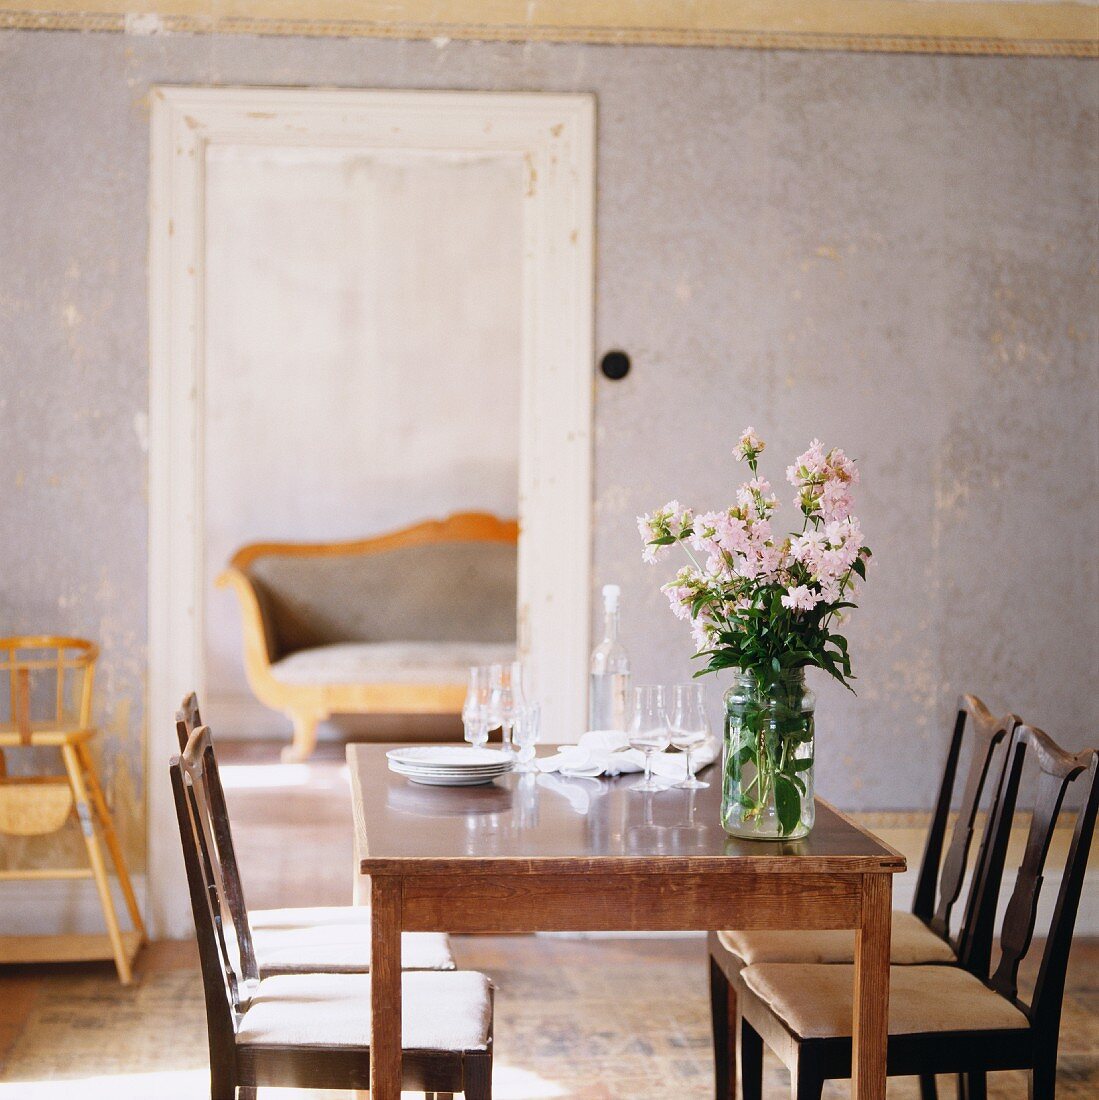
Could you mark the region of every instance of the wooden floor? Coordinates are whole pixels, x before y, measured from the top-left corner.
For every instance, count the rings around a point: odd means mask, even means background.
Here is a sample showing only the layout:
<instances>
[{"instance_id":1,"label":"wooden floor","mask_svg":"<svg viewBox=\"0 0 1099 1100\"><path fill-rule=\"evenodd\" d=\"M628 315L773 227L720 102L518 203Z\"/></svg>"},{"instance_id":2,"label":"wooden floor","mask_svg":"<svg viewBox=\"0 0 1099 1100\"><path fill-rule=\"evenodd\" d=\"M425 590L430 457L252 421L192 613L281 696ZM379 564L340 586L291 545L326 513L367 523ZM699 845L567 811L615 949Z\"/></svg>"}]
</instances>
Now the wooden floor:
<instances>
[{"instance_id":1,"label":"wooden floor","mask_svg":"<svg viewBox=\"0 0 1099 1100\"><path fill-rule=\"evenodd\" d=\"M460 966L485 970L497 984L495 1100L655 1098L702 1100L713 1095L704 944L700 939L570 939L554 937L461 937L454 942ZM156 944L142 952L136 984L123 990L105 964L0 969L0 1100L195 1100L207 1094L204 1010L195 953L191 944ZM341 748L325 745L310 765L278 765L275 746L221 745L222 767L251 907L349 902L352 860L349 802ZM1059 1097L1099 1097L1099 943L1079 942L1073 954L1062 1034ZM990 1096L1003 1099L1027 1096L1024 1076L1003 1073L990 1078ZM787 1097L789 1080L777 1062L768 1061L766 1096ZM888 1096L901 1100L918 1095L911 1081L891 1080ZM287 1090L260 1090L272 1100L324 1096ZM833 1082L825 1096L846 1096L846 1086ZM953 1096L953 1087L944 1083L943 1096Z\"/></svg>"}]
</instances>

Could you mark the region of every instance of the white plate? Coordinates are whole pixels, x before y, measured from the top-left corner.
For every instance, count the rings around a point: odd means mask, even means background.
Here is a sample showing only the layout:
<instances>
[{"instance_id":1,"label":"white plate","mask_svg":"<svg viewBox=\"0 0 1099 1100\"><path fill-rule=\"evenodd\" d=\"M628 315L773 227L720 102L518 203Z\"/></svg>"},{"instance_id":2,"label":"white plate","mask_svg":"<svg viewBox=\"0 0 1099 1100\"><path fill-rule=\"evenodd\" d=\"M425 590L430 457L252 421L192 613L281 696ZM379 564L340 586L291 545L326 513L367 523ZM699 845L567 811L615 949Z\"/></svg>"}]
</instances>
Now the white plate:
<instances>
[{"instance_id":1,"label":"white plate","mask_svg":"<svg viewBox=\"0 0 1099 1100\"><path fill-rule=\"evenodd\" d=\"M390 770L400 774L413 775L426 775L444 777L494 777L505 773L511 770L511 765L500 765L487 768L467 769L446 769L428 768L411 765L405 765L398 762L389 762Z\"/></svg>"},{"instance_id":2,"label":"white plate","mask_svg":"<svg viewBox=\"0 0 1099 1100\"><path fill-rule=\"evenodd\" d=\"M487 776L489 777L464 775L456 776L437 776L407 773L406 776L410 782L421 785L436 786L450 786L459 787L481 785L486 785L492 782L498 776Z\"/></svg>"},{"instance_id":3,"label":"white plate","mask_svg":"<svg viewBox=\"0 0 1099 1100\"><path fill-rule=\"evenodd\" d=\"M512 754L499 750L468 746L434 745L395 749L386 753L388 759L409 766L466 770L470 768L481 768L489 766L512 765Z\"/></svg>"}]
</instances>

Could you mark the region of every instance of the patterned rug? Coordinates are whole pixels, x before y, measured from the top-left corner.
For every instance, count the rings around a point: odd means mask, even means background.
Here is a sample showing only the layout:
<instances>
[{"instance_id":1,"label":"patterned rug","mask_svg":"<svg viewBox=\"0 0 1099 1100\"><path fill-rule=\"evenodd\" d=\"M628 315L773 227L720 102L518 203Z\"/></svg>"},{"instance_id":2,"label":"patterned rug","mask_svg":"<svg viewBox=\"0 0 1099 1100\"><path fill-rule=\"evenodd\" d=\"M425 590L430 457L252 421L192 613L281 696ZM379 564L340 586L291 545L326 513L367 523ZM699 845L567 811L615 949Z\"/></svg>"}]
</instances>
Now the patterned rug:
<instances>
[{"instance_id":1,"label":"patterned rug","mask_svg":"<svg viewBox=\"0 0 1099 1100\"><path fill-rule=\"evenodd\" d=\"M713 1093L704 945L700 940L588 940L518 937L462 937L455 944L460 966L485 970L497 984L495 1100L635 1100L709 1100ZM168 968L149 965L131 988L119 987L106 967L53 968L46 977L35 977L36 991L0 1071L0 1100L196 1100L208 1096L206 1036L201 984L190 962ZM1073 969L1062 1032L1061 1099L1099 1096L1099 985L1094 950ZM1001 1073L990 1078L990 1096L1003 1100L1026 1097L1025 1076ZM778 1062L768 1057L765 1096L788 1097L789 1078ZM888 1097L904 1100L918 1096L914 1081L892 1080ZM346 1095L335 1093L260 1090L272 1100ZM847 1083L829 1083L826 1097L848 1096ZM0 974L0 1003L12 978L9 970ZM952 1097L953 1085L943 1081L940 1092Z\"/></svg>"}]
</instances>

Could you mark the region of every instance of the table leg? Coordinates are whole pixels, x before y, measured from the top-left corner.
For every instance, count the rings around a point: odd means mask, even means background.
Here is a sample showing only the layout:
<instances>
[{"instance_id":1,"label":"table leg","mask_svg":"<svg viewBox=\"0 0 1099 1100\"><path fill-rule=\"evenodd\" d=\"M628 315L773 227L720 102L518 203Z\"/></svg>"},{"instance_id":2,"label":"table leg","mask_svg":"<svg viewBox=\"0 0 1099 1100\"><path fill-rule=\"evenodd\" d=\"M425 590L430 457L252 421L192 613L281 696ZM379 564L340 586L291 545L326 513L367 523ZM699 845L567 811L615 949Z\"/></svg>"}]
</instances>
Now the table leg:
<instances>
[{"instance_id":1,"label":"table leg","mask_svg":"<svg viewBox=\"0 0 1099 1100\"><path fill-rule=\"evenodd\" d=\"M883 873L864 874L861 925L856 934L852 1068L852 1095L859 1100L884 1100L886 1092L886 1061L888 1030L889 963L890 945L892 876Z\"/></svg>"},{"instance_id":2,"label":"table leg","mask_svg":"<svg viewBox=\"0 0 1099 1100\"><path fill-rule=\"evenodd\" d=\"M371 911L372 929L371 952L371 1021L370 1095L373 1100L399 1100L402 1078L401 1055L402 1050L401 955L402 889L401 879L388 875L378 875L371 879Z\"/></svg>"}]
</instances>

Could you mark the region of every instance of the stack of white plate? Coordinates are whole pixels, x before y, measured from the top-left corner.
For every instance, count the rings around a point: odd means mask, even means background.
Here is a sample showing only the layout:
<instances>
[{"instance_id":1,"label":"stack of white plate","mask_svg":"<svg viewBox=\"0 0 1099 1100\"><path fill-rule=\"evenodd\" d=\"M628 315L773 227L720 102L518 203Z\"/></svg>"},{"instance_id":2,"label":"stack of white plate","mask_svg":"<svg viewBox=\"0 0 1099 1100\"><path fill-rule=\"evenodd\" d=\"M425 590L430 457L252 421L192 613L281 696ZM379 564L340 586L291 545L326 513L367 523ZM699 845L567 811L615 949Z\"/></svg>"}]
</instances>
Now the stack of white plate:
<instances>
[{"instance_id":1,"label":"stack of white plate","mask_svg":"<svg viewBox=\"0 0 1099 1100\"><path fill-rule=\"evenodd\" d=\"M418 784L437 786L468 786L486 784L514 768L511 753L493 749L440 745L395 749L387 752L390 770Z\"/></svg>"}]
</instances>

